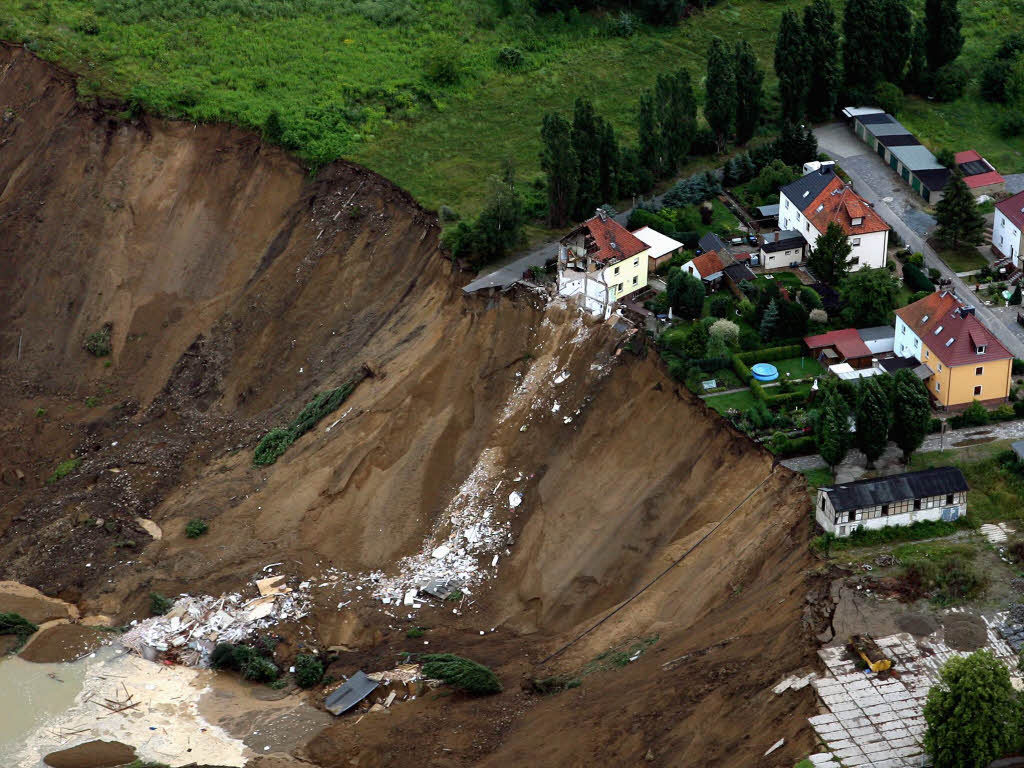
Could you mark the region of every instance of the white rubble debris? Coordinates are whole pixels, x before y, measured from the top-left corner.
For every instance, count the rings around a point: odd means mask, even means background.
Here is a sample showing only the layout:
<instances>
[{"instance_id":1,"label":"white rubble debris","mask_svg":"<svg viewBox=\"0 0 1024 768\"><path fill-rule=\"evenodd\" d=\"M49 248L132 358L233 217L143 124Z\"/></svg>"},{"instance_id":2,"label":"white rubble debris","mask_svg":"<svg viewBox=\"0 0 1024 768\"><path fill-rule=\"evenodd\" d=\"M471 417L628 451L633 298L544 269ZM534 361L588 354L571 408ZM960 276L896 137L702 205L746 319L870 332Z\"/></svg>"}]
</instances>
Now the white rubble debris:
<instances>
[{"instance_id":1,"label":"white rubble debris","mask_svg":"<svg viewBox=\"0 0 1024 768\"><path fill-rule=\"evenodd\" d=\"M515 508L519 507L522 502L522 496L517 492L513 492L509 494L508 500L510 508Z\"/></svg>"},{"instance_id":2,"label":"white rubble debris","mask_svg":"<svg viewBox=\"0 0 1024 768\"><path fill-rule=\"evenodd\" d=\"M222 642L237 643L248 639L254 632L271 627L281 621L299 619L307 615L310 605L307 592L283 587L281 576L257 581L260 597L247 599L234 592L218 597L181 595L167 614L139 621L120 640L125 647L152 661L174 648L179 663L194 667L208 667L209 656L216 644Z\"/></svg>"}]
</instances>

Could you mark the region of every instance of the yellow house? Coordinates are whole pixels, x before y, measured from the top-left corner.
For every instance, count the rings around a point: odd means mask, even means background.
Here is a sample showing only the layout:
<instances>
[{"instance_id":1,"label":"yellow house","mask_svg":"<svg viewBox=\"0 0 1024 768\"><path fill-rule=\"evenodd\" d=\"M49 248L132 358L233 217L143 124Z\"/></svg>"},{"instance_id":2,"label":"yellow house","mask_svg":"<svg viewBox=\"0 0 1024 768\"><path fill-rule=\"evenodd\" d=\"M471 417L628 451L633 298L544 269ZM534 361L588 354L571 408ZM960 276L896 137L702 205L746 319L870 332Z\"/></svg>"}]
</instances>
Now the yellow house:
<instances>
[{"instance_id":1,"label":"yellow house","mask_svg":"<svg viewBox=\"0 0 1024 768\"><path fill-rule=\"evenodd\" d=\"M581 296L587 311L609 316L615 302L623 300L647 287L650 247L601 210L596 215L582 224L560 240L558 264L558 284L560 296Z\"/></svg>"},{"instance_id":2,"label":"yellow house","mask_svg":"<svg viewBox=\"0 0 1024 768\"><path fill-rule=\"evenodd\" d=\"M897 311L894 351L903 357L915 357L932 371L925 384L937 404L945 408L963 406L975 400L991 404L1006 401L1010 392L1013 356L977 318L973 307L962 304L951 291L934 293Z\"/></svg>"}]
</instances>

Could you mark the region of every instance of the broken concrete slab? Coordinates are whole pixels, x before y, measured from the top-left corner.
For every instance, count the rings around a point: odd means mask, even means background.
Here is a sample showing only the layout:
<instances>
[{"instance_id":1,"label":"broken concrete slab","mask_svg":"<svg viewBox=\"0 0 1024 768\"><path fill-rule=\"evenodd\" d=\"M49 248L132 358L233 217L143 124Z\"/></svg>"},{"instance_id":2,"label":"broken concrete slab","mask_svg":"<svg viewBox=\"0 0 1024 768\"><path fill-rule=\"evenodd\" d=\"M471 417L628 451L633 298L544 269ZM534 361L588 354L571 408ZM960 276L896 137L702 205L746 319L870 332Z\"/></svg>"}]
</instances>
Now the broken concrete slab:
<instances>
[{"instance_id":1,"label":"broken concrete slab","mask_svg":"<svg viewBox=\"0 0 1024 768\"><path fill-rule=\"evenodd\" d=\"M351 709L368 696L378 687L379 683L373 680L360 670L336 690L327 696L324 707L332 714L338 716Z\"/></svg>"}]
</instances>

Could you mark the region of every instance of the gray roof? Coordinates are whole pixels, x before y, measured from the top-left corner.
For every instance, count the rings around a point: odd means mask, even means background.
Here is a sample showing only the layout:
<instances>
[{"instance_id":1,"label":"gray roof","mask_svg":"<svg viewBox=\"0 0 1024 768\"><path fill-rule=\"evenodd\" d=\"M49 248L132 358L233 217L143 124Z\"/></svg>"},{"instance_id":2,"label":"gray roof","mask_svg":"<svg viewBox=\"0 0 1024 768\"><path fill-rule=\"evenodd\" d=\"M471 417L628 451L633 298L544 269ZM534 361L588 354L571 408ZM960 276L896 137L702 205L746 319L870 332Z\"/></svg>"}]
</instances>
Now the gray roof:
<instances>
[{"instance_id":1,"label":"gray roof","mask_svg":"<svg viewBox=\"0 0 1024 768\"><path fill-rule=\"evenodd\" d=\"M895 328L888 326L878 326L869 328L858 329L858 333L863 341L879 340L893 338L895 334Z\"/></svg>"},{"instance_id":2,"label":"gray roof","mask_svg":"<svg viewBox=\"0 0 1024 768\"><path fill-rule=\"evenodd\" d=\"M876 137L902 135L910 135L911 132L904 126L897 122L892 122L866 126L867 131Z\"/></svg>"},{"instance_id":3,"label":"gray roof","mask_svg":"<svg viewBox=\"0 0 1024 768\"><path fill-rule=\"evenodd\" d=\"M334 715L339 715L349 710L365 698L378 687L379 683L371 679L363 671L358 671L344 684L327 696L324 704L326 709Z\"/></svg>"},{"instance_id":4,"label":"gray roof","mask_svg":"<svg viewBox=\"0 0 1024 768\"><path fill-rule=\"evenodd\" d=\"M698 247L705 252L713 251L720 252L727 250L726 244L721 240L717 234L709 232L702 236L698 241Z\"/></svg>"},{"instance_id":5,"label":"gray roof","mask_svg":"<svg viewBox=\"0 0 1024 768\"><path fill-rule=\"evenodd\" d=\"M890 148L890 153L899 159L902 164L912 171L938 169L944 168L930 151L922 145L900 146Z\"/></svg>"},{"instance_id":6,"label":"gray roof","mask_svg":"<svg viewBox=\"0 0 1024 768\"><path fill-rule=\"evenodd\" d=\"M955 467L940 467L931 469L834 485L824 489L836 511L840 512L908 500L949 494L968 490L968 485L960 469Z\"/></svg>"},{"instance_id":7,"label":"gray roof","mask_svg":"<svg viewBox=\"0 0 1024 768\"><path fill-rule=\"evenodd\" d=\"M777 241L774 234L764 236L764 242L761 247L761 250L768 253L777 251L790 249L794 247L802 247L805 243L803 236L797 231L791 230L779 231Z\"/></svg>"},{"instance_id":8,"label":"gray roof","mask_svg":"<svg viewBox=\"0 0 1024 768\"><path fill-rule=\"evenodd\" d=\"M780 207L778 203L771 205L759 206L756 210L762 217L778 216Z\"/></svg>"},{"instance_id":9,"label":"gray roof","mask_svg":"<svg viewBox=\"0 0 1024 768\"><path fill-rule=\"evenodd\" d=\"M830 166L824 166L820 169L803 176L799 179L781 188L780 192L795 204L802 211L819 194L823 191L833 179L838 178Z\"/></svg>"},{"instance_id":10,"label":"gray roof","mask_svg":"<svg viewBox=\"0 0 1024 768\"><path fill-rule=\"evenodd\" d=\"M736 262L724 267L724 273L737 283L747 280L754 280L756 276L749 268L746 264Z\"/></svg>"}]
</instances>

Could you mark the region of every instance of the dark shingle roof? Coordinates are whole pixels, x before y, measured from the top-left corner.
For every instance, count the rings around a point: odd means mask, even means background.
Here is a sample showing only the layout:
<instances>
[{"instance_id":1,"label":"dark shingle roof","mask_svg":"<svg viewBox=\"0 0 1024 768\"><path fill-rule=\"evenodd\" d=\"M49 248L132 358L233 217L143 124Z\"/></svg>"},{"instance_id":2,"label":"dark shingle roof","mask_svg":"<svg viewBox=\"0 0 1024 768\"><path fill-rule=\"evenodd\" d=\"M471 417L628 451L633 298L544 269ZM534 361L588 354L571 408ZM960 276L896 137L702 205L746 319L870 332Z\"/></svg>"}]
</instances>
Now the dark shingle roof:
<instances>
[{"instance_id":1,"label":"dark shingle roof","mask_svg":"<svg viewBox=\"0 0 1024 768\"><path fill-rule=\"evenodd\" d=\"M735 263L724 267L724 273L737 283L747 280L753 281L756 276L745 264L739 263Z\"/></svg>"},{"instance_id":2,"label":"dark shingle roof","mask_svg":"<svg viewBox=\"0 0 1024 768\"><path fill-rule=\"evenodd\" d=\"M698 247L703 251L707 252L714 251L719 252L728 250L726 244L721 240L717 234L708 232L698 240Z\"/></svg>"},{"instance_id":3,"label":"dark shingle roof","mask_svg":"<svg viewBox=\"0 0 1024 768\"><path fill-rule=\"evenodd\" d=\"M787 230L778 232L778 240L774 240L774 234L764 236L764 242L761 247L761 250L767 253L801 247L805 244L805 240L799 232L792 230Z\"/></svg>"},{"instance_id":4,"label":"dark shingle roof","mask_svg":"<svg viewBox=\"0 0 1024 768\"><path fill-rule=\"evenodd\" d=\"M921 471L834 485L830 488L824 488L835 510L839 512L907 500L948 494L968 490L968 485L960 469L953 467L941 467Z\"/></svg>"},{"instance_id":5,"label":"dark shingle roof","mask_svg":"<svg viewBox=\"0 0 1024 768\"><path fill-rule=\"evenodd\" d=\"M896 134L884 136L876 137L879 142L887 147L920 145L921 143L916 137L911 134Z\"/></svg>"},{"instance_id":6,"label":"dark shingle roof","mask_svg":"<svg viewBox=\"0 0 1024 768\"><path fill-rule=\"evenodd\" d=\"M871 113L873 114L858 115L855 119L864 125L891 123L897 122L894 117L893 117L887 113Z\"/></svg>"},{"instance_id":7,"label":"dark shingle roof","mask_svg":"<svg viewBox=\"0 0 1024 768\"><path fill-rule=\"evenodd\" d=\"M808 204L822 193L832 180L838 178L829 165L807 174L795 181L781 188L780 192L796 205L798 209L803 210Z\"/></svg>"},{"instance_id":8,"label":"dark shingle roof","mask_svg":"<svg viewBox=\"0 0 1024 768\"><path fill-rule=\"evenodd\" d=\"M913 174L919 178L922 183L926 187L931 191L939 191L944 189L952 172L947 168L939 169L914 170Z\"/></svg>"}]
</instances>

